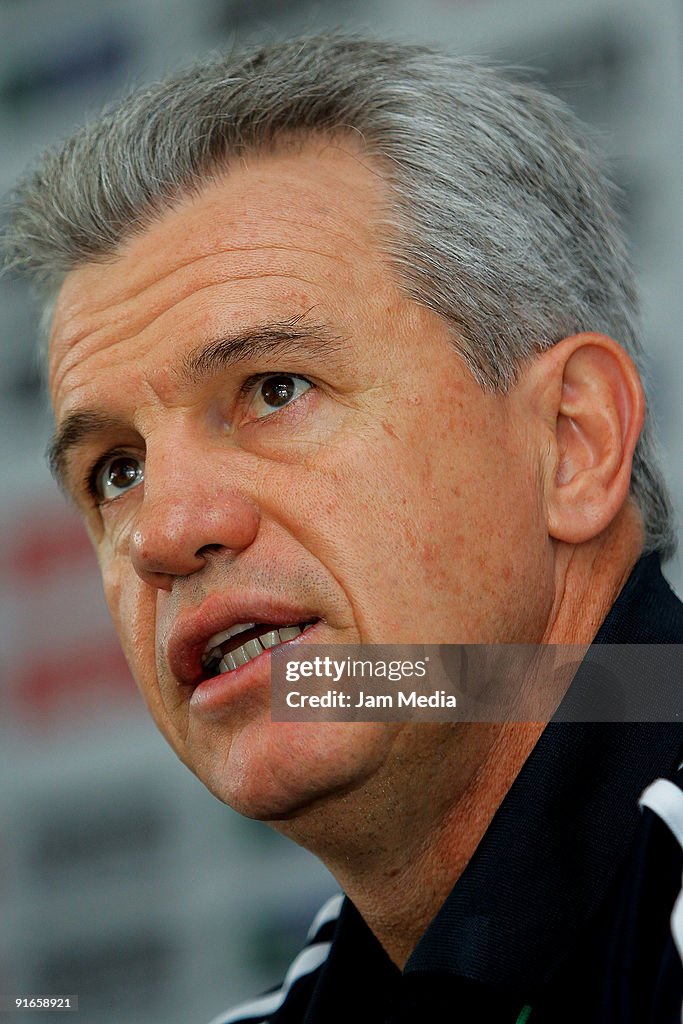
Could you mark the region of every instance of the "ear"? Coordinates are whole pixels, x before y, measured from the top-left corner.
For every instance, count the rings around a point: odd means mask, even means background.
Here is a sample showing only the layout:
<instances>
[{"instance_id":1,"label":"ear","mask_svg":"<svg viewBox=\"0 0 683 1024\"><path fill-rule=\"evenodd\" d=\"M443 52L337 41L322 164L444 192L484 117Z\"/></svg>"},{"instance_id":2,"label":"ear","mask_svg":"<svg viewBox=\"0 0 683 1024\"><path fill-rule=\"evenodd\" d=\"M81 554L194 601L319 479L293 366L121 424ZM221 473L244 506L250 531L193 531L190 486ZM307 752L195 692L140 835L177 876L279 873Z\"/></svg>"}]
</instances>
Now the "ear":
<instances>
[{"instance_id":1,"label":"ear","mask_svg":"<svg viewBox=\"0 0 683 1024\"><path fill-rule=\"evenodd\" d=\"M633 454L644 420L645 408L643 389L637 369L625 350L608 336L597 334L580 334L565 339L538 357L530 366L529 384L536 408L544 425L545 441L542 447L544 492L548 533L553 538L572 544L584 543L605 530L617 516L628 496Z\"/></svg>"}]
</instances>

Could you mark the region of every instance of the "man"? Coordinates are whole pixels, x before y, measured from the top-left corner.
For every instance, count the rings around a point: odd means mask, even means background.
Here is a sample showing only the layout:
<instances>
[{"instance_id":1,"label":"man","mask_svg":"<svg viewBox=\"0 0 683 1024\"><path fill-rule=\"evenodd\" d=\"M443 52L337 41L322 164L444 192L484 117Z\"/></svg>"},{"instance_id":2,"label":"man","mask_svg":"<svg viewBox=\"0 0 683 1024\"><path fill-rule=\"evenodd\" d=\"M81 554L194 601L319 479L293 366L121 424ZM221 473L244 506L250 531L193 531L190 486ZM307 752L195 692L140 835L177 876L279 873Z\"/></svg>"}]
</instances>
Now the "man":
<instances>
[{"instance_id":1,"label":"man","mask_svg":"<svg viewBox=\"0 0 683 1024\"><path fill-rule=\"evenodd\" d=\"M42 283L51 313L49 377L57 424L50 463L81 510L100 560L107 599L128 659L156 722L176 752L219 798L312 849L334 871L348 899L325 910L282 990L219 1020L326 1021L674 1021L680 1013L681 973L667 921L680 884L680 850L663 825L636 804L645 785L676 773L682 738L677 724L272 722L269 708L270 652L283 644L356 643L679 643L683 611L659 572L659 556L673 550L672 518L645 417L634 288L608 185L573 117L554 99L489 69L418 48L323 36L215 60L138 94L50 154L21 188L9 238L10 260Z\"/></svg>"}]
</instances>

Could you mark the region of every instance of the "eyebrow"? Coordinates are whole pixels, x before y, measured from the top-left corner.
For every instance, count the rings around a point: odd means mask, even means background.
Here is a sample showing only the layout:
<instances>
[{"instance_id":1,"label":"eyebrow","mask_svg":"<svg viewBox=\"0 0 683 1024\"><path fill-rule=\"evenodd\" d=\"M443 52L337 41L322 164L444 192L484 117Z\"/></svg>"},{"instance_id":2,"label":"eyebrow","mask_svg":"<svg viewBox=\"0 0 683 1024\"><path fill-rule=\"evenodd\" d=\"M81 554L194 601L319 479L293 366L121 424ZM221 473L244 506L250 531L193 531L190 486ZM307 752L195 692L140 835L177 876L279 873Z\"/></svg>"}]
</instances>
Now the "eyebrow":
<instances>
[{"instance_id":1,"label":"eyebrow","mask_svg":"<svg viewBox=\"0 0 683 1024\"><path fill-rule=\"evenodd\" d=\"M241 361L280 354L294 354L295 350L314 348L316 354L329 354L345 347L345 338L335 334L325 323L311 321L305 313L286 320L266 323L215 339L192 350L184 356L175 372L178 382L184 386L199 383ZM46 457L51 473L63 490L68 491L67 474L68 462L72 452L98 436L125 426L119 419L99 411L87 409L70 413L57 430L46 448Z\"/></svg>"},{"instance_id":2,"label":"eyebrow","mask_svg":"<svg viewBox=\"0 0 683 1024\"><path fill-rule=\"evenodd\" d=\"M305 313L284 321L267 323L214 340L187 353L178 371L179 381L184 385L197 383L241 361L280 354L291 353L296 349L314 347L317 354L330 354L344 346L345 339L333 333L327 325L310 320Z\"/></svg>"},{"instance_id":3,"label":"eyebrow","mask_svg":"<svg viewBox=\"0 0 683 1024\"><path fill-rule=\"evenodd\" d=\"M121 423L118 419L95 411L85 410L68 415L47 446L46 457L50 471L63 491L68 491L67 480L67 468L68 458L72 450L81 446L92 437L101 435L112 429L121 427Z\"/></svg>"}]
</instances>

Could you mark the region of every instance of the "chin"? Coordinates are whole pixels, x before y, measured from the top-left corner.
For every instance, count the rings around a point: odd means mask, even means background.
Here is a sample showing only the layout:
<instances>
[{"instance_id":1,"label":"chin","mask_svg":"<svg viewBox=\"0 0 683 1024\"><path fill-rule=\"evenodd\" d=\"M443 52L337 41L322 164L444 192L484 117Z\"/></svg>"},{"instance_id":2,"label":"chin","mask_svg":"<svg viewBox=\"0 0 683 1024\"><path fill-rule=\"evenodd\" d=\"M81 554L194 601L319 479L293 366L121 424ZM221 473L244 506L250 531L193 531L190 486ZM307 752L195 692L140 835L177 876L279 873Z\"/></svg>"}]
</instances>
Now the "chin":
<instances>
[{"instance_id":1,"label":"chin","mask_svg":"<svg viewBox=\"0 0 683 1024\"><path fill-rule=\"evenodd\" d=\"M220 750L214 748L213 756L205 757L191 768L216 797L242 815L262 821L287 821L316 810L323 810L325 804L364 785L381 769L389 746L390 730L385 726L369 723L268 723L251 723Z\"/></svg>"}]
</instances>

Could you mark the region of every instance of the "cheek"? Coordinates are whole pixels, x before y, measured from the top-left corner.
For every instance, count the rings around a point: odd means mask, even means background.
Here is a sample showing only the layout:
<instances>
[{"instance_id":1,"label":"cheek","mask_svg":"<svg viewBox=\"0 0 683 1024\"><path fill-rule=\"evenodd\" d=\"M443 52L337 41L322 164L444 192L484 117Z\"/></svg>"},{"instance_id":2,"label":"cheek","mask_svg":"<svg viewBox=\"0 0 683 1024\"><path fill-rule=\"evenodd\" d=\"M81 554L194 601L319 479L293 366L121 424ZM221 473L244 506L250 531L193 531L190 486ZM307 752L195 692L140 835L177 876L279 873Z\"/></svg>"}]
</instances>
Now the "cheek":
<instances>
[{"instance_id":1,"label":"cheek","mask_svg":"<svg viewBox=\"0 0 683 1024\"><path fill-rule=\"evenodd\" d=\"M174 710L165 703L159 681L156 657L156 611L157 593L136 576L129 562L119 559L103 573L106 597L128 666L144 701L158 728L178 754L183 757L183 740L176 727Z\"/></svg>"},{"instance_id":2,"label":"cheek","mask_svg":"<svg viewBox=\"0 0 683 1024\"><path fill-rule=\"evenodd\" d=\"M423 604L432 602L429 595L452 584L449 574L450 559L445 561L443 536L438 532L446 528L451 547L460 543L458 533L444 517L442 496L423 453L392 434L393 428L359 438L348 437L345 446L326 452L326 458L304 477L278 479L276 492L271 491L275 503L286 516L286 527L342 588L362 634L367 640L398 636L405 623L410 620L418 591Z\"/></svg>"},{"instance_id":3,"label":"cheek","mask_svg":"<svg viewBox=\"0 0 683 1024\"><path fill-rule=\"evenodd\" d=\"M155 651L155 593L139 579L133 570L129 560L116 557L106 562L100 555L100 563L106 601L127 661L139 687L145 694L156 680Z\"/></svg>"}]
</instances>

